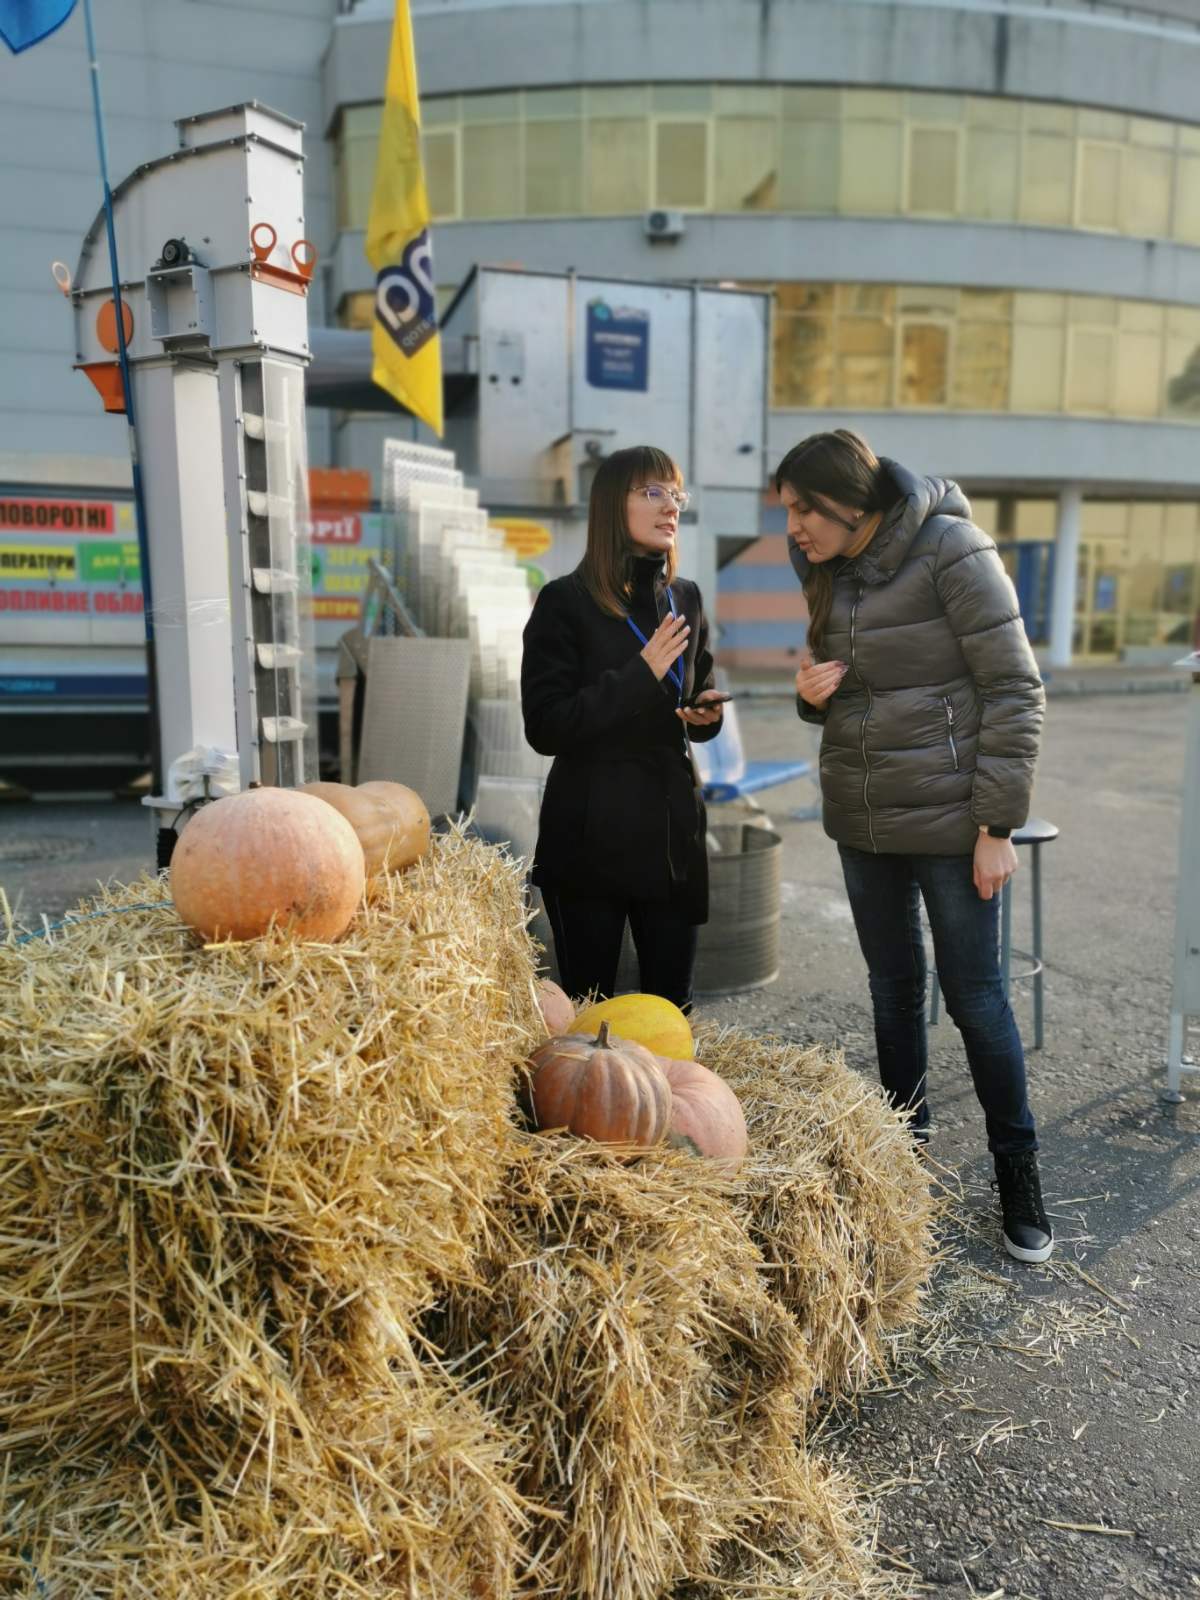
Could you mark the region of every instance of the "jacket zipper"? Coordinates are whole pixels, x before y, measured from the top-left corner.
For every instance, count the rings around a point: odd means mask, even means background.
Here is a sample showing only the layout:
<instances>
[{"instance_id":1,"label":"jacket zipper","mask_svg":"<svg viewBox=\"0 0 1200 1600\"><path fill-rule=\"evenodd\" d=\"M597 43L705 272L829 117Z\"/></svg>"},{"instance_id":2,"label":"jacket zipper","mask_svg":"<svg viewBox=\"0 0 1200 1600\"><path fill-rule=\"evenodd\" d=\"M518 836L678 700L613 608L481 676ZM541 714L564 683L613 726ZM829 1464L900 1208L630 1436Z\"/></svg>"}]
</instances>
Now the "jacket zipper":
<instances>
[{"instance_id":1,"label":"jacket zipper","mask_svg":"<svg viewBox=\"0 0 1200 1600\"><path fill-rule=\"evenodd\" d=\"M942 696L946 711L949 744L954 766L956 772L960 770L959 758L954 733L954 710L951 698L947 696Z\"/></svg>"},{"instance_id":2,"label":"jacket zipper","mask_svg":"<svg viewBox=\"0 0 1200 1600\"><path fill-rule=\"evenodd\" d=\"M863 794L864 806L867 814L868 832L873 852L877 850L873 827L873 818L869 797L869 777L870 771L866 745L866 727L873 705L873 699L870 688L863 679L856 662L856 625L858 608L865 593L865 584L860 583L857 596L851 610L850 627L851 665L867 692L867 708L862 720L860 732L860 746L864 767Z\"/></svg>"}]
</instances>

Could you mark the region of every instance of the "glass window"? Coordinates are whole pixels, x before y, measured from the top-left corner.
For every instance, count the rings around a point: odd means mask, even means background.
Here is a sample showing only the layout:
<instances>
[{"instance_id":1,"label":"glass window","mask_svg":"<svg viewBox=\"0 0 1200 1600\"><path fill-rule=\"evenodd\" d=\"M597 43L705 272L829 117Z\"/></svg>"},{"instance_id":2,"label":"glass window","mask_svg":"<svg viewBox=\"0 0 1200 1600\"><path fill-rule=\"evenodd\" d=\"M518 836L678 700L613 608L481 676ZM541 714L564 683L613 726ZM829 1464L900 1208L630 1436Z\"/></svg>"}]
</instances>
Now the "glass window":
<instances>
[{"instance_id":1,"label":"glass window","mask_svg":"<svg viewBox=\"0 0 1200 1600\"><path fill-rule=\"evenodd\" d=\"M1115 229L1118 223L1121 162L1122 152L1119 146L1085 142L1080 146L1080 171L1078 221L1084 228Z\"/></svg>"},{"instance_id":2,"label":"glass window","mask_svg":"<svg viewBox=\"0 0 1200 1600\"><path fill-rule=\"evenodd\" d=\"M773 338L773 393L775 405L785 407L829 407L833 402L833 322L828 316L798 316L779 312L775 319Z\"/></svg>"},{"instance_id":3,"label":"glass window","mask_svg":"<svg viewBox=\"0 0 1200 1600\"><path fill-rule=\"evenodd\" d=\"M1013 317L1014 297L1011 291L965 288L959 291L960 316L965 320L996 320L1011 321Z\"/></svg>"},{"instance_id":4,"label":"glass window","mask_svg":"<svg viewBox=\"0 0 1200 1600\"><path fill-rule=\"evenodd\" d=\"M704 122L657 122L655 129L655 181L654 204L663 207L704 208L708 199L707 162L708 156L708 124Z\"/></svg>"},{"instance_id":5,"label":"glass window","mask_svg":"<svg viewBox=\"0 0 1200 1600\"><path fill-rule=\"evenodd\" d=\"M948 380L950 329L947 323L904 322L901 328L900 404L907 406L945 406L948 395Z\"/></svg>"},{"instance_id":6,"label":"glass window","mask_svg":"<svg viewBox=\"0 0 1200 1600\"><path fill-rule=\"evenodd\" d=\"M1109 413L1112 409L1114 338L1111 332L1101 328L1073 327L1069 333L1066 408L1069 412L1088 413Z\"/></svg>"},{"instance_id":7,"label":"glass window","mask_svg":"<svg viewBox=\"0 0 1200 1600\"><path fill-rule=\"evenodd\" d=\"M464 126L462 135L463 215L476 218L501 217L519 217L522 213L521 178L521 124Z\"/></svg>"},{"instance_id":8,"label":"glass window","mask_svg":"<svg viewBox=\"0 0 1200 1600\"><path fill-rule=\"evenodd\" d=\"M902 139L900 126L894 123L847 122L842 129L842 154L840 178L840 211L851 214L896 214L900 209Z\"/></svg>"},{"instance_id":9,"label":"glass window","mask_svg":"<svg viewBox=\"0 0 1200 1600\"><path fill-rule=\"evenodd\" d=\"M843 98L841 89L832 88L801 88L783 87L781 95L781 108L784 118L828 120L836 120L840 118Z\"/></svg>"},{"instance_id":10,"label":"glass window","mask_svg":"<svg viewBox=\"0 0 1200 1600\"><path fill-rule=\"evenodd\" d=\"M1081 294L1069 296L1067 302L1067 321L1074 323L1089 324L1109 327L1115 325L1117 320L1117 302L1113 297Z\"/></svg>"},{"instance_id":11,"label":"glass window","mask_svg":"<svg viewBox=\"0 0 1200 1600\"><path fill-rule=\"evenodd\" d=\"M776 286L776 301L780 309L832 315L834 302L834 290L832 285L816 283L784 283Z\"/></svg>"},{"instance_id":12,"label":"glass window","mask_svg":"<svg viewBox=\"0 0 1200 1600\"><path fill-rule=\"evenodd\" d=\"M501 93L469 94L461 96L461 115L463 123L515 123L520 118L520 91L509 91Z\"/></svg>"},{"instance_id":13,"label":"glass window","mask_svg":"<svg viewBox=\"0 0 1200 1600\"><path fill-rule=\"evenodd\" d=\"M958 173L960 136L958 128L921 127L915 126L909 128L909 160L908 211L918 214L954 215L958 209Z\"/></svg>"},{"instance_id":14,"label":"glass window","mask_svg":"<svg viewBox=\"0 0 1200 1600\"><path fill-rule=\"evenodd\" d=\"M967 136L963 215L989 221L1013 220L1017 214L1019 186L1020 142L1017 133L987 128L970 128Z\"/></svg>"},{"instance_id":15,"label":"glass window","mask_svg":"<svg viewBox=\"0 0 1200 1600\"><path fill-rule=\"evenodd\" d=\"M1065 332L1061 327L1031 325L1018 322L1014 324L1012 337L1011 410L1021 412L1056 412L1062 410L1062 402Z\"/></svg>"},{"instance_id":16,"label":"glass window","mask_svg":"<svg viewBox=\"0 0 1200 1600\"><path fill-rule=\"evenodd\" d=\"M966 120L970 126L1008 129L1020 129L1022 110L1020 102L997 97L969 97L966 103Z\"/></svg>"},{"instance_id":17,"label":"glass window","mask_svg":"<svg viewBox=\"0 0 1200 1600\"><path fill-rule=\"evenodd\" d=\"M894 302L897 312L939 313L951 318L957 313L960 291L956 288L929 286L905 285L896 287Z\"/></svg>"},{"instance_id":18,"label":"glass window","mask_svg":"<svg viewBox=\"0 0 1200 1600\"><path fill-rule=\"evenodd\" d=\"M750 85L717 85L714 91L714 110L718 117L727 116L777 118L779 110L779 89L773 85Z\"/></svg>"},{"instance_id":19,"label":"glass window","mask_svg":"<svg viewBox=\"0 0 1200 1600\"><path fill-rule=\"evenodd\" d=\"M1027 131L1032 131L1072 136L1076 133L1076 115L1075 108L1054 103L1033 101L1024 103L1024 125Z\"/></svg>"},{"instance_id":20,"label":"glass window","mask_svg":"<svg viewBox=\"0 0 1200 1600\"><path fill-rule=\"evenodd\" d=\"M1077 114L1077 131L1081 137L1123 142L1128 138L1128 119L1124 114L1087 108L1080 108Z\"/></svg>"},{"instance_id":21,"label":"glass window","mask_svg":"<svg viewBox=\"0 0 1200 1600\"><path fill-rule=\"evenodd\" d=\"M1057 531L1058 505L1054 499L1019 499L1015 505L1013 527L1017 541L1047 542L1055 540Z\"/></svg>"},{"instance_id":22,"label":"glass window","mask_svg":"<svg viewBox=\"0 0 1200 1600\"><path fill-rule=\"evenodd\" d=\"M660 83L652 85L651 92L652 109L658 112L675 113L699 113L706 114L711 111L713 91L710 84L692 84Z\"/></svg>"},{"instance_id":23,"label":"glass window","mask_svg":"<svg viewBox=\"0 0 1200 1600\"><path fill-rule=\"evenodd\" d=\"M582 114L582 90L578 88L525 90L524 110L527 120L579 118Z\"/></svg>"},{"instance_id":24,"label":"glass window","mask_svg":"<svg viewBox=\"0 0 1200 1600\"><path fill-rule=\"evenodd\" d=\"M845 91L844 116L849 120L862 120L873 121L881 119L899 120L903 114L903 96L902 92L883 90L849 89Z\"/></svg>"},{"instance_id":25,"label":"glass window","mask_svg":"<svg viewBox=\"0 0 1200 1600\"><path fill-rule=\"evenodd\" d=\"M1150 302L1122 301L1117 306L1119 326L1124 330L1162 335L1165 322L1165 307Z\"/></svg>"},{"instance_id":26,"label":"glass window","mask_svg":"<svg viewBox=\"0 0 1200 1600\"><path fill-rule=\"evenodd\" d=\"M715 128L714 206L717 211L736 211L774 209L777 202L778 180L778 123L773 120L745 117L727 117L717 121Z\"/></svg>"},{"instance_id":27,"label":"glass window","mask_svg":"<svg viewBox=\"0 0 1200 1600\"><path fill-rule=\"evenodd\" d=\"M888 407L892 404L893 326L890 318L842 317L837 321L834 391L834 403L849 407L879 409Z\"/></svg>"},{"instance_id":28,"label":"glass window","mask_svg":"<svg viewBox=\"0 0 1200 1600\"><path fill-rule=\"evenodd\" d=\"M426 185L432 216L436 218L452 218L458 215L457 129L449 129L423 132L422 141Z\"/></svg>"},{"instance_id":29,"label":"glass window","mask_svg":"<svg viewBox=\"0 0 1200 1600\"><path fill-rule=\"evenodd\" d=\"M1005 321L963 321L956 327L952 405L962 410L1003 411L1008 407L1010 370L1012 357L1012 327Z\"/></svg>"},{"instance_id":30,"label":"glass window","mask_svg":"<svg viewBox=\"0 0 1200 1600\"><path fill-rule=\"evenodd\" d=\"M836 286L836 306L840 314L878 315L890 316L894 307L896 290L893 286L857 283L841 283Z\"/></svg>"},{"instance_id":31,"label":"glass window","mask_svg":"<svg viewBox=\"0 0 1200 1600\"><path fill-rule=\"evenodd\" d=\"M840 129L836 123L812 121L784 122L781 127L781 147L778 202L781 211L834 213L838 210Z\"/></svg>"},{"instance_id":32,"label":"glass window","mask_svg":"<svg viewBox=\"0 0 1200 1600\"><path fill-rule=\"evenodd\" d=\"M1169 229L1173 168L1173 157L1171 151L1131 145L1124 148L1122 160L1119 226L1123 233L1151 237L1166 237Z\"/></svg>"},{"instance_id":33,"label":"glass window","mask_svg":"<svg viewBox=\"0 0 1200 1600\"><path fill-rule=\"evenodd\" d=\"M960 124L964 121L965 109L964 97L957 95L919 91L906 94L906 115L914 121L921 122L937 121Z\"/></svg>"},{"instance_id":34,"label":"glass window","mask_svg":"<svg viewBox=\"0 0 1200 1600\"><path fill-rule=\"evenodd\" d=\"M1167 314L1165 409L1167 416L1177 418L1200 417L1200 311L1172 307Z\"/></svg>"},{"instance_id":35,"label":"glass window","mask_svg":"<svg viewBox=\"0 0 1200 1600\"><path fill-rule=\"evenodd\" d=\"M1153 333L1123 331L1118 334L1114 400L1114 410L1117 415L1129 417L1149 417L1159 415L1163 364L1163 342L1160 335Z\"/></svg>"},{"instance_id":36,"label":"glass window","mask_svg":"<svg viewBox=\"0 0 1200 1600\"><path fill-rule=\"evenodd\" d=\"M525 128L525 214L530 216L576 214L582 210L582 123L577 119L563 121L534 121Z\"/></svg>"},{"instance_id":37,"label":"glass window","mask_svg":"<svg viewBox=\"0 0 1200 1600\"><path fill-rule=\"evenodd\" d=\"M589 215L599 215L644 212L649 206L649 124L643 119L591 118L587 124L587 172L586 205Z\"/></svg>"},{"instance_id":38,"label":"glass window","mask_svg":"<svg viewBox=\"0 0 1200 1600\"><path fill-rule=\"evenodd\" d=\"M1181 153L1176 157L1174 237L1187 243L1200 244L1200 155Z\"/></svg>"},{"instance_id":39,"label":"glass window","mask_svg":"<svg viewBox=\"0 0 1200 1600\"><path fill-rule=\"evenodd\" d=\"M1017 321L1042 325L1060 325L1066 320L1066 297L1056 294L1018 291L1014 293L1014 316Z\"/></svg>"},{"instance_id":40,"label":"glass window","mask_svg":"<svg viewBox=\"0 0 1200 1600\"><path fill-rule=\"evenodd\" d=\"M1175 143L1175 128L1173 123L1159 119L1143 118L1134 116L1129 118L1129 128L1128 137L1133 143L1169 149L1173 148Z\"/></svg>"},{"instance_id":41,"label":"glass window","mask_svg":"<svg viewBox=\"0 0 1200 1600\"><path fill-rule=\"evenodd\" d=\"M460 119L459 97L455 95L424 98L420 101L422 126L427 127L457 123Z\"/></svg>"},{"instance_id":42,"label":"glass window","mask_svg":"<svg viewBox=\"0 0 1200 1600\"><path fill-rule=\"evenodd\" d=\"M585 92L586 113L591 117L604 117L608 118L645 116L649 109L649 88L645 85L589 87Z\"/></svg>"},{"instance_id":43,"label":"glass window","mask_svg":"<svg viewBox=\"0 0 1200 1600\"><path fill-rule=\"evenodd\" d=\"M1075 156L1074 141L1043 133L1027 133L1023 142L1021 201L1021 220L1048 225L1066 225L1072 221L1072 196Z\"/></svg>"}]
</instances>

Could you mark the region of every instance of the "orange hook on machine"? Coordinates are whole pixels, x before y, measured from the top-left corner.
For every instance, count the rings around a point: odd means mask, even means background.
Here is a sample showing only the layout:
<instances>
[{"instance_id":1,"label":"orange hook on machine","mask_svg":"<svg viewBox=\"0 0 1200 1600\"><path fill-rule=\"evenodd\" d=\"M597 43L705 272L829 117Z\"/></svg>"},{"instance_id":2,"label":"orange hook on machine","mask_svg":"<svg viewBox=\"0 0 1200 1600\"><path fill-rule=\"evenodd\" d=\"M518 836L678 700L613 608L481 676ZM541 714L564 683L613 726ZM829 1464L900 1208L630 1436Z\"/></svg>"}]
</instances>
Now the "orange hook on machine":
<instances>
[{"instance_id":1,"label":"orange hook on machine","mask_svg":"<svg viewBox=\"0 0 1200 1600\"><path fill-rule=\"evenodd\" d=\"M314 271L318 253L310 240L303 238L291 246L290 257L293 269L274 264L269 259L278 241L277 230L268 222L258 222L251 228L250 239L254 258L250 265L251 276L292 293L306 295Z\"/></svg>"}]
</instances>

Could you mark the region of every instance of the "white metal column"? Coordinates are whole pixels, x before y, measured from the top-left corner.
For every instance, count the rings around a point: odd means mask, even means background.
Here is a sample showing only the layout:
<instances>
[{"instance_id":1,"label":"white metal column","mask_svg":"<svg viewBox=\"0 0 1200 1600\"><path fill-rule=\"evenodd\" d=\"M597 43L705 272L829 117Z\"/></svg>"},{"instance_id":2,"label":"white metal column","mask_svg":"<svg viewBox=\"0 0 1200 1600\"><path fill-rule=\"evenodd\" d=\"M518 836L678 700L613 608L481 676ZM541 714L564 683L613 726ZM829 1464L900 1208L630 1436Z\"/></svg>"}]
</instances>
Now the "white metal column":
<instances>
[{"instance_id":1,"label":"white metal column","mask_svg":"<svg viewBox=\"0 0 1200 1600\"><path fill-rule=\"evenodd\" d=\"M1171 1104L1182 1101L1181 1084L1183 1073L1200 1070L1193 1050L1189 1050L1189 1031L1200 1031L1200 651L1175 664L1192 675L1181 823L1173 989L1169 1031L1167 1083L1161 1097Z\"/></svg>"},{"instance_id":2,"label":"white metal column","mask_svg":"<svg viewBox=\"0 0 1200 1600\"><path fill-rule=\"evenodd\" d=\"M1065 485L1059 495L1058 518L1054 551L1054 571L1051 616L1051 631L1048 664L1052 667L1068 667L1071 662L1076 600L1078 558L1081 526L1082 490L1078 484Z\"/></svg>"}]
</instances>

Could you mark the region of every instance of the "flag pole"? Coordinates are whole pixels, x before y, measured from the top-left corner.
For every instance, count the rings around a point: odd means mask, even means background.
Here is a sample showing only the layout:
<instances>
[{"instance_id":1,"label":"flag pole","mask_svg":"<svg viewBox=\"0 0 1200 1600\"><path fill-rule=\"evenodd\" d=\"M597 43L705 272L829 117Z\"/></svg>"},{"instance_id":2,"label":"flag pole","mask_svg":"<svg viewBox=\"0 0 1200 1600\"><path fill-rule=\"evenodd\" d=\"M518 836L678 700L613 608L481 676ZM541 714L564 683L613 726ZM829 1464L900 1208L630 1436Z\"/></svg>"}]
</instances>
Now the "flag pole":
<instances>
[{"instance_id":1,"label":"flag pole","mask_svg":"<svg viewBox=\"0 0 1200 1600\"><path fill-rule=\"evenodd\" d=\"M97 55L92 12L92 0L83 0L95 127L103 191L117 339L131 465L143 605L153 797L164 793L156 665L156 654L148 530L136 428L133 391L128 355L111 189L109 177ZM168 863L159 859L160 868Z\"/></svg>"}]
</instances>

